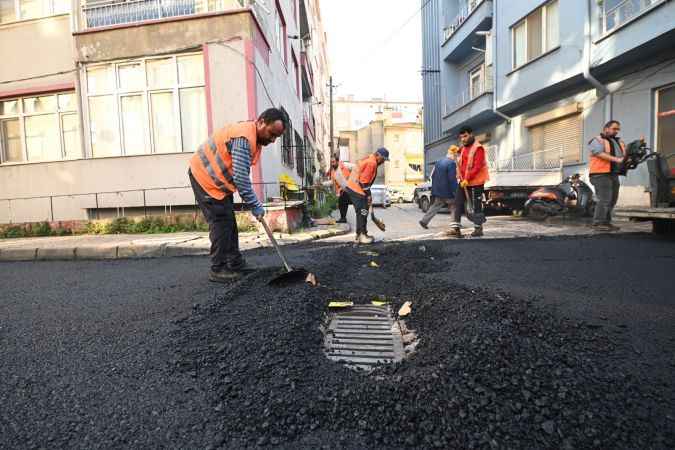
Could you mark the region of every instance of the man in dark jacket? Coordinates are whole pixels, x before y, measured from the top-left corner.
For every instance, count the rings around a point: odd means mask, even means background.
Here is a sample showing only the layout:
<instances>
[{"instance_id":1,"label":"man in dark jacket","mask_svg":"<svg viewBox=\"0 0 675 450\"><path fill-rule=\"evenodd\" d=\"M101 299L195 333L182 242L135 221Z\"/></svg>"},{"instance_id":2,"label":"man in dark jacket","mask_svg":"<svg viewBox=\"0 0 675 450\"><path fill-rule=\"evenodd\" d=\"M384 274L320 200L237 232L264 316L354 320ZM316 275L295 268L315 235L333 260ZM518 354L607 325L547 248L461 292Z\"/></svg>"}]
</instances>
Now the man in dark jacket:
<instances>
[{"instance_id":1,"label":"man in dark jacket","mask_svg":"<svg viewBox=\"0 0 675 450\"><path fill-rule=\"evenodd\" d=\"M423 228L427 229L429 223L434 216L446 205L452 211L454 200L458 185L456 173L456 164L455 159L458 151L458 147L453 145L449 148L447 157L440 160L436 163L432 175L432 194L434 201L427 212L419 223Z\"/></svg>"}]
</instances>

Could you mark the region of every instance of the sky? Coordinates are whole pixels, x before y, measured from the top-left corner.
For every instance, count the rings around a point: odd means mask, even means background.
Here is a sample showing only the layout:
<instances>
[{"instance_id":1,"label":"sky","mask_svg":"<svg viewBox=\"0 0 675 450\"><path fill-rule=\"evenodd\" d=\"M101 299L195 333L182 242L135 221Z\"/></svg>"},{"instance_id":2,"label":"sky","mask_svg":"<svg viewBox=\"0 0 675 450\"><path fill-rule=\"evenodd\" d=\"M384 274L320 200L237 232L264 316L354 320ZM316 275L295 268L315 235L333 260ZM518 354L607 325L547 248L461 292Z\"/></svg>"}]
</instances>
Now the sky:
<instances>
[{"instance_id":1,"label":"sky","mask_svg":"<svg viewBox=\"0 0 675 450\"><path fill-rule=\"evenodd\" d=\"M327 35L329 60L334 84L339 85L334 94L338 96L353 94L356 98L363 99L375 97L383 97L389 100L422 101L422 82L420 73L422 58L420 0L320 0L321 13Z\"/></svg>"}]
</instances>

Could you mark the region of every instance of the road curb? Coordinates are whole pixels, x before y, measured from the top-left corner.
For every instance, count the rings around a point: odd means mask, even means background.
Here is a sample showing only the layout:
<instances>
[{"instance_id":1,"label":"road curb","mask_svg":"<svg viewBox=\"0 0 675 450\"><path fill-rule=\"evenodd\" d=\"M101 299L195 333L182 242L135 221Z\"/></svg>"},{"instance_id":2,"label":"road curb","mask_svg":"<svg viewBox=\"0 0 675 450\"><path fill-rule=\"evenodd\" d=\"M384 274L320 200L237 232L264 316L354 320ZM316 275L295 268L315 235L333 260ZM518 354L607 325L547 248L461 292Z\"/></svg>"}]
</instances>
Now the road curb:
<instances>
[{"instance_id":1,"label":"road curb","mask_svg":"<svg viewBox=\"0 0 675 450\"><path fill-rule=\"evenodd\" d=\"M23 247L17 246L0 249L0 262L72 260L106 260L139 259L169 257L204 256L210 254L210 242L197 239L179 243L163 242L154 244L98 245L86 245L66 247ZM281 245L299 244L346 234L350 232L350 226L344 225L333 229L311 231L283 237L279 240ZM266 236L260 236L261 242L266 242Z\"/></svg>"}]
</instances>

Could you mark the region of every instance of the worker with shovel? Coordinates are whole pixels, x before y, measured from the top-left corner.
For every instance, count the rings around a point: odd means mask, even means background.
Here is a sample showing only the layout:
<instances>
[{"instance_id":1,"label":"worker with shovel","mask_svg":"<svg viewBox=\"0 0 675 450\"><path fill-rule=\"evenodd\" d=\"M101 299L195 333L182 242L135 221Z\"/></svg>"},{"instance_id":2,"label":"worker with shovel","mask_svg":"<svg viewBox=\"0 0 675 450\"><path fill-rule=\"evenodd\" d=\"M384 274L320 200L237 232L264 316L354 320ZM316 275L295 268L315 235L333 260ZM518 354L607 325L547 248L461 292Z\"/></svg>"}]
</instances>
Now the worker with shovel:
<instances>
[{"instance_id":1,"label":"worker with shovel","mask_svg":"<svg viewBox=\"0 0 675 450\"><path fill-rule=\"evenodd\" d=\"M458 176L459 186L455 200L455 205L453 213L453 222L447 236L458 238L463 237L460 230L462 213L476 226L471 234L472 237L483 237L483 225L486 220L482 206L482 200L485 182L489 180L488 168L484 148L473 135L473 130L469 127L463 127L459 132L459 138L462 145L458 159Z\"/></svg>"},{"instance_id":2,"label":"worker with shovel","mask_svg":"<svg viewBox=\"0 0 675 450\"><path fill-rule=\"evenodd\" d=\"M351 174L351 169L353 166L338 160L340 159L334 154L331 158L331 166L328 174L333 182L336 195L338 198L338 206L340 217L337 221L337 223L347 223L347 213L350 202L349 196L345 190L349 178Z\"/></svg>"},{"instance_id":3,"label":"worker with shovel","mask_svg":"<svg viewBox=\"0 0 675 450\"><path fill-rule=\"evenodd\" d=\"M369 244L373 242L373 238L367 234L367 221L369 210L372 205L372 197L370 188L375 180L379 166L389 159L389 151L385 148L380 148L374 153L365 158L360 160L353 169L348 180L346 189L345 190L351 202L354 206L356 214L356 242L359 244Z\"/></svg>"},{"instance_id":4,"label":"worker with shovel","mask_svg":"<svg viewBox=\"0 0 675 450\"><path fill-rule=\"evenodd\" d=\"M263 147L271 144L284 133L287 126L287 119L284 112L275 108L270 108L262 113L257 120L227 125L214 133L206 142L201 145L191 159L188 174L196 200L209 226L209 236L211 243L211 269L208 280L215 282L228 282L247 272L246 264L239 250L238 231L235 218L233 194L238 191L240 196L258 220L262 221L265 211L252 188L250 178L250 167L258 162Z\"/></svg>"}]
</instances>

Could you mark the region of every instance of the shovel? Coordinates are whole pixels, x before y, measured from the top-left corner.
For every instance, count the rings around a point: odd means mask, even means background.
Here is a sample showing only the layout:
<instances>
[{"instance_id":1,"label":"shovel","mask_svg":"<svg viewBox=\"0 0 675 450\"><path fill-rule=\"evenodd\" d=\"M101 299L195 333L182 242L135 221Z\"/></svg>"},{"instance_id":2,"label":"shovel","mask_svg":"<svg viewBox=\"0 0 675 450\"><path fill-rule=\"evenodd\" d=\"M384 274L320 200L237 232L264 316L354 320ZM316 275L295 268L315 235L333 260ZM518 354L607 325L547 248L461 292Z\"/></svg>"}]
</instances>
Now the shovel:
<instances>
[{"instance_id":1,"label":"shovel","mask_svg":"<svg viewBox=\"0 0 675 450\"><path fill-rule=\"evenodd\" d=\"M382 231L386 231L386 226L384 222L376 217L374 213L374 209L371 203L370 209L371 217L372 222Z\"/></svg>"},{"instance_id":2,"label":"shovel","mask_svg":"<svg viewBox=\"0 0 675 450\"><path fill-rule=\"evenodd\" d=\"M465 195L465 205L466 215L470 220L474 213L473 202L472 198L467 187L463 188Z\"/></svg>"},{"instance_id":3,"label":"shovel","mask_svg":"<svg viewBox=\"0 0 675 450\"><path fill-rule=\"evenodd\" d=\"M315 276L303 268L294 269L290 266L282 252L280 247L268 225L264 218L259 218L262 224L270 241L275 249L283 264L286 272L276 277L269 281L269 285L279 286L306 281L315 284Z\"/></svg>"}]
</instances>

